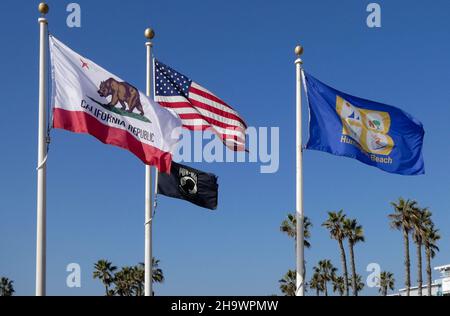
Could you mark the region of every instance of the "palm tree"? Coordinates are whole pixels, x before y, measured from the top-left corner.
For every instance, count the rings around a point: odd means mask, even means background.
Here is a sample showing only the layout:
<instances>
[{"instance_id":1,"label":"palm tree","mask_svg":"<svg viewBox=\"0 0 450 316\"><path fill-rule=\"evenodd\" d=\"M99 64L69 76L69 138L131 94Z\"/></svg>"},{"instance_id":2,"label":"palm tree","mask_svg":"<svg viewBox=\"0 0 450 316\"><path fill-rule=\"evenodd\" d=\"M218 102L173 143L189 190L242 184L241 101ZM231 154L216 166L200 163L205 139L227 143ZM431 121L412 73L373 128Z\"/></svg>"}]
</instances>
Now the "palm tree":
<instances>
[{"instance_id":1,"label":"palm tree","mask_svg":"<svg viewBox=\"0 0 450 316\"><path fill-rule=\"evenodd\" d=\"M280 231L286 234L295 240L296 238L296 218L295 214L288 214L286 219L281 223L280 227ZM310 230L312 226L312 224L310 220L306 215L304 218L304 223L303 227L304 231L304 245L307 249L311 247L311 245L309 241L311 235Z\"/></svg>"},{"instance_id":2,"label":"palm tree","mask_svg":"<svg viewBox=\"0 0 450 316\"><path fill-rule=\"evenodd\" d=\"M292 238L296 241L297 234L296 233L296 223L297 223L295 214L288 214L286 219L281 223L280 227L280 231L286 234ZM306 215L303 220L304 225L303 226L304 241L303 243L305 248L310 248L311 245L309 240L311 236L310 228L313 226L309 218ZM306 273L306 263L304 260L303 265L303 279L305 279ZM296 247L296 242L295 245Z\"/></svg>"},{"instance_id":3,"label":"palm tree","mask_svg":"<svg viewBox=\"0 0 450 316\"><path fill-rule=\"evenodd\" d=\"M139 263L139 265L132 267L132 272L133 284L134 292L136 296L144 296L145 272L145 263ZM152 257L152 282L157 283L164 283L164 275L162 270L159 266L160 261Z\"/></svg>"},{"instance_id":4,"label":"palm tree","mask_svg":"<svg viewBox=\"0 0 450 316\"><path fill-rule=\"evenodd\" d=\"M412 234L414 242L417 248L417 255L418 291L418 295L422 297L422 287L423 283L422 274L422 251L423 239L426 229L430 222L431 213L428 209L424 208L414 208L414 215L412 223Z\"/></svg>"},{"instance_id":5,"label":"palm tree","mask_svg":"<svg viewBox=\"0 0 450 316\"><path fill-rule=\"evenodd\" d=\"M440 239L439 230L435 228L431 221L427 226L425 230L423 241L425 249L427 266L426 270L427 274L427 296L431 296L432 273L431 268L431 259L434 258L439 249L436 242Z\"/></svg>"},{"instance_id":6,"label":"palm tree","mask_svg":"<svg viewBox=\"0 0 450 316\"><path fill-rule=\"evenodd\" d=\"M163 283L165 279L164 276L162 269L160 268L159 267L160 260L159 260L154 257L152 259L152 281L155 283ZM145 274L145 264L143 263L138 263L140 264L134 267L136 271L138 276L137 280L143 284L144 284Z\"/></svg>"},{"instance_id":7,"label":"palm tree","mask_svg":"<svg viewBox=\"0 0 450 316\"><path fill-rule=\"evenodd\" d=\"M296 271L294 270L288 270L288 272L284 275L282 279L279 280L281 293L282 292L285 296L295 296L296 294Z\"/></svg>"},{"instance_id":8,"label":"palm tree","mask_svg":"<svg viewBox=\"0 0 450 316\"><path fill-rule=\"evenodd\" d=\"M133 268L128 266L124 266L115 275L114 281L115 287L115 294L119 295L120 296L132 296L134 292L135 288L135 284L133 278Z\"/></svg>"},{"instance_id":9,"label":"palm tree","mask_svg":"<svg viewBox=\"0 0 450 316\"><path fill-rule=\"evenodd\" d=\"M154 258L152 258L152 278L153 282L158 283L163 283L165 279L162 269L159 268L159 266L160 260L158 260Z\"/></svg>"},{"instance_id":10,"label":"palm tree","mask_svg":"<svg viewBox=\"0 0 450 316\"><path fill-rule=\"evenodd\" d=\"M385 271L383 271L380 273L379 282L379 292L380 292L382 296L386 296L388 292L388 290L394 290L395 278L394 280L393 273Z\"/></svg>"},{"instance_id":11,"label":"palm tree","mask_svg":"<svg viewBox=\"0 0 450 316\"><path fill-rule=\"evenodd\" d=\"M316 272L317 273L314 273L309 283L309 287L314 290L316 291L316 295L319 296L320 294L320 292L324 291L323 282L322 277L321 279L320 273Z\"/></svg>"},{"instance_id":12,"label":"palm tree","mask_svg":"<svg viewBox=\"0 0 450 316\"><path fill-rule=\"evenodd\" d=\"M340 251L341 255L341 261L344 273L345 289L346 296L350 295L349 294L348 281L348 275L346 259L345 250L344 251L343 241L345 237L343 226L344 221L346 217L342 209L338 212L328 212L328 219L321 225L328 229L330 233L330 237L338 241Z\"/></svg>"},{"instance_id":13,"label":"palm tree","mask_svg":"<svg viewBox=\"0 0 450 316\"><path fill-rule=\"evenodd\" d=\"M113 283L114 279L114 273L117 269L117 267L112 265L112 263L106 260L102 259L97 261L94 266L93 278L95 279L97 278L101 280L105 287L105 294L106 296L110 296L111 292L109 290L109 286Z\"/></svg>"},{"instance_id":14,"label":"palm tree","mask_svg":"<svg viewBox=\"0 0 450 316\"><path fill-rule=\"evenodd\" d=\"M345 291L345 282L343 277L341 276L337 276L339 277L335 277L332 281L333 287L333 291L334 293L338 292L340 296L343 296Z\"/></svg>"},{"instance_id":15,"label":"palm tree","mask_svg":"<svg viewBox=\"0 0 450 316\"><path fill-rule=\"evenodd\" d=\"M392 228L396 229L402 232L403 236L405 256L405 277L406 295L409 296L411 283L410 276L410 266L409 243L409 234L412 228L412 224L414 217L414 211L417 207L417 202L410 200L404 200L403 198L399 198L398 202L391 202L391 204L394 209L394 213L388 215L389 219L392 220L390 224Z\"/></svg>"},{"instance_id":16,"label":"palm tree","mask_svg":"<svg viewBox=\"0 0 450 316\"><path fill-rule=\"evenodd\" d=\"M139 263L139 264L133 267L132 268L132 278L133 282L134 292L136 296L143 296L144 294L145 274L145 267L143 263Z\"/></svg>"},{"instance_id":17,"label":"palm tree","mask_svg":"<svg viewBox=\"0 0 450 316\"><path fill-rule=\"evenodd\" d=\"M328 282L333 280L336 276L337 269L335 268L331 262L332 261L325 259L327 260L322 260L318 262L318 264L314 269L314 273L317 273L320 277L320 279L322 283L322 289L324 292L325 296L328 296L328 292L327 285Z\"/></svg>"},{"instance_id":18,"label":"palm tree","mask_svg":"<svg viewBox=\"0 0 450 316\"><path fill-rule=\"evenodd\" d=\"M5 277L1 277L0 282L0 296L12 296L15 291L13 285L14 281L10 280L9 279Z\"/></svg>"},{"instance_id":19,"label":"palm tree","mask_svg":"<svg viewBox=\"0 0 450 316\"><path fill-rule=\"evenodd\" d=\"M362 283L362 279L361 275L357 274L356 275L355 280L356 288L357 292L358 292L362 291L365 285L365 284L363 281ZM349 279L349 283L352 284L353 284L353 276Z\"/></svg>"},{"instance_id":20,"label":"palm tree","mask_svg":"<svg viewBox=\"0 0 450 316\"><path fill-rule=\"evenodd\" d=\"M364 242L365 240L362 226L357 223L356 219L345 219L343 225L344 232L346 237L347 237L349 246L351 263L352 273L352 281L353 295L356 296L358 295L358 292L356 284L356 273L354 251L354 245L359 242Z\"/></svg>"},{"instance_id":21,"label":"palm tree","mask_svg":"<svg viewBox=\"0 0 450 316\"><path fill-rule=\"evenodd\" d=\"M95 270L93 274L94 279L99 278L105 286L106 296L112 296L116 295L123 296L140 296L144 295L145 271L145 266L143 262L135 266L126 266L116 273L117 267L112 265L112 263L105 260L99 260L95 265ZM152 258L152 278L153 282L158 283L164 282L164 275L162 270L159 266L159 260ZM109 288L111 284L115 284L113 289Z\"/></svg>"}]
</instances>

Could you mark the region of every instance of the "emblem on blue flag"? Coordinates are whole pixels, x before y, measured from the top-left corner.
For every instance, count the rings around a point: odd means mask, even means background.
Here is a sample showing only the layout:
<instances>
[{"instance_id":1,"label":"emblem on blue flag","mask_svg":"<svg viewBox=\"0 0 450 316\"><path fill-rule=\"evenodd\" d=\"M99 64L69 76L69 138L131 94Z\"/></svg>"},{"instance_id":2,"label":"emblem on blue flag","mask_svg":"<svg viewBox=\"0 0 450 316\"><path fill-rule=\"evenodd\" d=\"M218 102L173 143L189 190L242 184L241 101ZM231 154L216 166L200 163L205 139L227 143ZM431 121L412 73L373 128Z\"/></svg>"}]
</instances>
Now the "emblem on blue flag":
<instances>
[{"instance_id":1,"label":"emblem on blue flag","mask_svg":"<svg viewBox=\"0 0 450 316\"><path fill-rule=\"evenodd\" d=\"M336 110L341 118L343 126L341 141L348 142L346 140L346 136L351 137L365 152L387 156L391 153L394 146L393 139L389 136L390 122L391 122L389 113L385 112L366 110L358 108L339 96L336 97Z\"/></svg>"},{"instance_id":2,"label":"emblem on blue flag","mask_svg":"<svg viewBox=\"0 0 450 316\"><path fill-rule=\"evenodd\" d=\"M308 149L324 151L336 155L350 157L388 172L406 175L416 175L424 173L424 164L422 154L424 131L421 123L407 113L395 107L359 98L343 93L328 86L304 72L305 83L310 111L310 135L306 148Z\"/></svg>"}]
</instances>

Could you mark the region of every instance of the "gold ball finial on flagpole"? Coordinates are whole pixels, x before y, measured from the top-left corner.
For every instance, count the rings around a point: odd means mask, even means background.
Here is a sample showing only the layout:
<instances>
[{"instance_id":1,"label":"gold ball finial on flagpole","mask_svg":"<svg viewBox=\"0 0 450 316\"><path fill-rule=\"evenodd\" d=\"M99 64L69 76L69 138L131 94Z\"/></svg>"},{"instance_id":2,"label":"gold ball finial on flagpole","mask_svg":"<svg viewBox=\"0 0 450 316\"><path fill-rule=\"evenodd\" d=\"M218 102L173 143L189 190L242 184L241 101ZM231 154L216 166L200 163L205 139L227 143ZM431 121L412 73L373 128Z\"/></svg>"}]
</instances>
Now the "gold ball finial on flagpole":
<instances>
[{"instance_id":1,"label":"gold ball finial on flagpole","mask_svg":"<svg viewBox=\"0 0 450 316\"><path fill-rule=\"evenodd\" d=\"M295 48L295 53L299 58L303 53L304 49L303 46L299 45L298 44Z\"/></svg>"},{"instance_id":2,"label":"gold ball finial on flagpole","mask_svg":"<svg viewBox=\"0 0 450 316\"><path fill-rule=\"evenodd\" d=\"M145 37L150 40L154 38L155 34L154 30L151 28L147 28L144 33Z\"/></svg>"},{"instance_id":3,"label":"gold ball finial on flagpole","mask_svg":"<svg viewBox=\"0 0 450 316\"><path fill-rule=\"evenodd\" d=\"M41 2L38 7L39 12L43 15L47 14L49 11L49 7L45 2Z\"/></svg>"}]
</instances>

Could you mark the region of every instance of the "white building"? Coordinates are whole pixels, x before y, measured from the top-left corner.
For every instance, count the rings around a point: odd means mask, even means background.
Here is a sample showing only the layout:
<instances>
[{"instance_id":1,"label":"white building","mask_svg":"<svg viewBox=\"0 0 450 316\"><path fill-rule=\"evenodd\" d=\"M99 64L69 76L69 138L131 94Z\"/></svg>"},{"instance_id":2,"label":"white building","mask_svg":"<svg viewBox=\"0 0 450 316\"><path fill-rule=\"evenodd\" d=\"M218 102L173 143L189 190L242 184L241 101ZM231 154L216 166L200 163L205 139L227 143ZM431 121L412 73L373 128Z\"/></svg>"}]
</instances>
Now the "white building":
<instances>
[{"instance_id":1,"label":"white building","mask_svg":"<svg viewBox=\"0 0 450 316\"><path fill-rule=\"evenodd\" d=\"M432 296L450 296L450 264L442 266L436 267L433 269L441 273L441 278L437 280L432 283ZM418 296L418 288L419 287L415 286L410 288L410 296ZM406 296L406 289L400 289L398 294L397 293L392 296ZM422 286L422 295L427 297L428 293L427 288L427 284Z\"/></svg>"}]
</instances>

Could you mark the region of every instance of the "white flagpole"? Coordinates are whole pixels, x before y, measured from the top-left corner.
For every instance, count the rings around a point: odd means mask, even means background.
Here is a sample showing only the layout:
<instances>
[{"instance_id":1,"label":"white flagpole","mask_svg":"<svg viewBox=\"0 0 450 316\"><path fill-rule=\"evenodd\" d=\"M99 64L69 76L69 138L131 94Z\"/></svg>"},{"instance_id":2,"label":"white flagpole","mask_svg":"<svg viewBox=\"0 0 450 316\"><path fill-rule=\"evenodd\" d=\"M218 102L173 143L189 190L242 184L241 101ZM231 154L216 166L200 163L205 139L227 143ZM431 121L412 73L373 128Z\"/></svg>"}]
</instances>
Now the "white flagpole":
<instances>
[{"instance_id":1,"label":"white flagpole","mask_svg":"<svg viewBox=\"0 0 450 316\"><path fill-rule=\"evenodd\" d=\"M46 106L47 96L46 90L47 90L46 82L47 76L47 43L48 39L47 28L47 20L44 16L48 13L49 9L48 5L44 3L40 3L38 9L42 15L38 20L40 27L39 67L39 93L38 130L38 156L37 179L37 228L36 251L36 296L46 296L46 169L47 147L46 141L47 133L47 126L46 122L47 114Z\"/></svg>"},{"instance_id":2,"label":"white flagpole","mask_svg":"<svg viewBox=\"0 0 450 316\"><path fill-rule=\"evenodd\" d=\"M304 228L303 223L304 219L303 208L303 180L302 147L302 108L301 91L302 77L301 75L302 61L300 57L303 52L303 46L296 46L295 51L297 57L295 61L296 69L296 237L296 288L297 286L296 295L299 296L304 296L305 289L304 272Z\"/></svg>"},{"instance_id":3,"label":"white flagpole","mask_svg":"<svg viewBox=\"0 0 450 316\"><path fill-rule=\"evenodd\" d=\"M148 165L145 166L145 296L153 296L152 287L152 202L151 198L152 194L152 180L151 167ZM151 97L151 78L152 74L151 69L151 52L152 44L151 40L154 36L154 31L148 27L145 31L145 36L148 40L145 45L147 49L146 64L146 92L147 96Z\"/></svg>"}]
</instances>

